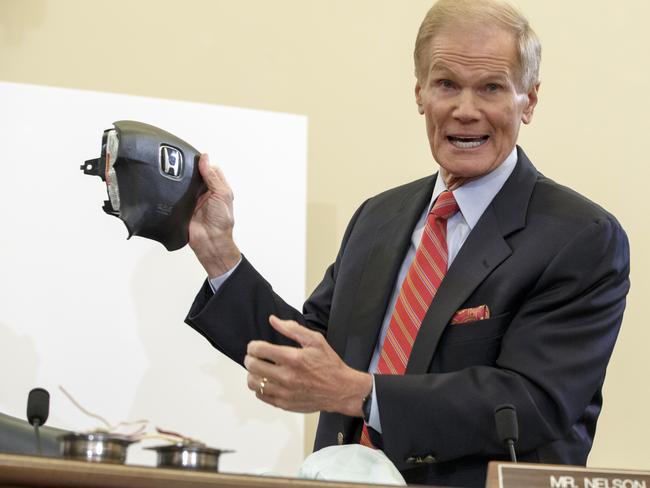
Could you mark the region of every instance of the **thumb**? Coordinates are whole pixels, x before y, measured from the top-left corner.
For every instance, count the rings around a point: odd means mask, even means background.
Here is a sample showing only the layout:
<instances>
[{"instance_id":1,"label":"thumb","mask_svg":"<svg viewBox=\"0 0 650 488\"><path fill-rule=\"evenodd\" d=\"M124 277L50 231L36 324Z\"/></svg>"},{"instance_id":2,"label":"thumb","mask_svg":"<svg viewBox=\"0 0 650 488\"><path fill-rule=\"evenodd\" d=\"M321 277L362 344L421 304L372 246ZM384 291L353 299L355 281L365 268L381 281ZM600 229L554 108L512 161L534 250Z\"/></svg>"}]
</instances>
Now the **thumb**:
<instances>
[{"instance_id":1,"label":"thumb","mask_svg":"<svg viewBox=\"0 0 650 488\"><path fill-rule=\"evenodd\" d=\"M200 155L199 164L199 171L210 192L219 193L223 193L224 187L228 188L222 173L218 169L216 166L211 166L208 154L204 153Z\"/></svg>"},{"instance_id":2,"label":"thumb","mask_svg":"<svg viewBox=\"0 0 650 488\"><path fill-rule=\"evenodd\" d=\"M286 337L295 341L303 347L313 345L315 337L313 336L319 334L303 326L292 320L284 320L280 319L274 315L270 315L269 320L272 327L278 332Z\"/></svg>"}]
</instances>

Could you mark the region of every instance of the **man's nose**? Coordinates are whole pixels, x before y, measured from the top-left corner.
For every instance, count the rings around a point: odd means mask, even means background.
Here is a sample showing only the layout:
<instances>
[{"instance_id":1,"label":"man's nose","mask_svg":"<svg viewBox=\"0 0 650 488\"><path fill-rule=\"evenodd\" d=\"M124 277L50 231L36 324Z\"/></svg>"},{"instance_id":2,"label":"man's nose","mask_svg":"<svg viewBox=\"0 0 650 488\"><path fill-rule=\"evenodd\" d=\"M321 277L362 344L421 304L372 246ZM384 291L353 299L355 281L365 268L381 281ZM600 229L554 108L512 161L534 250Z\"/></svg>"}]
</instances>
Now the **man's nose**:
<instances>
[{"instance_id":1,"label":"man's nose","mask_svg":"<svg viewBox=\"0 0 650 488\"><path fill-rule=\"evenodd\" d=\"M464 123L475 121L481 118L481 113L477 104L478 102L475 95L472 90L464 89L458 95L457 102L453 112L453 117Z\"/></svg>"}]
</instances>

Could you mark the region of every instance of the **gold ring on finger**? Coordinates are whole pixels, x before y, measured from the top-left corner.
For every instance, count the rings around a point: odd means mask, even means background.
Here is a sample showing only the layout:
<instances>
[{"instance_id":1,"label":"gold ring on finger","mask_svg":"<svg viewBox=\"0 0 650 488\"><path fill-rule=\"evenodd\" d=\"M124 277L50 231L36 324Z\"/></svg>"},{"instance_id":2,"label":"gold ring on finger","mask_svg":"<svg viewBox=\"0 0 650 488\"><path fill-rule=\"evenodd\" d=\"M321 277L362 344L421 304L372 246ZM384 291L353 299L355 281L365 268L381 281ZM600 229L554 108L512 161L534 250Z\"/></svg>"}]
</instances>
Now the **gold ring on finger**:
<instances>
[{"instance_id":1,"label":"gold ring on finger","mask_svg":"<svg viewBox=\"0 0 650 488\"><path fill-rule=\"evenodd\" d=\"M264 395L264 389L267 383L268 383L268 380L265 376L260 382L258 391L261 397L262 396Z\"/></svg>"}]
</instances>

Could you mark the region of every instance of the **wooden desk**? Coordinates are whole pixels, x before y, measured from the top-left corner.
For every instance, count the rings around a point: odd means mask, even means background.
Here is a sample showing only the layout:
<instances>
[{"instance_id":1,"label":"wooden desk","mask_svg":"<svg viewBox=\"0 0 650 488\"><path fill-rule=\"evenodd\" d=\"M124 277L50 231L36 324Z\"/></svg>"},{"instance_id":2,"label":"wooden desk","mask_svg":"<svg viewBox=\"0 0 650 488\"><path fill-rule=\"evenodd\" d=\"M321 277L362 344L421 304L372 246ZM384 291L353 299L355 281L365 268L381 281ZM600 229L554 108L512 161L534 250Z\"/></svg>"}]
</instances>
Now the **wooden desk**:
<instances>
[{"instance_id":1,"label":"wooden desk","mask_svg":"<svg viewBox=\"0 0 650 488\"><path fill-rule=\"evenodd\" d=\"M51 488L206 488L356 488L380 486L354 483L311 481L300 479L198 472L127 465L113 465L64 460L49 458L0 454L0 487Z\"/></svg>"}]
</instances>

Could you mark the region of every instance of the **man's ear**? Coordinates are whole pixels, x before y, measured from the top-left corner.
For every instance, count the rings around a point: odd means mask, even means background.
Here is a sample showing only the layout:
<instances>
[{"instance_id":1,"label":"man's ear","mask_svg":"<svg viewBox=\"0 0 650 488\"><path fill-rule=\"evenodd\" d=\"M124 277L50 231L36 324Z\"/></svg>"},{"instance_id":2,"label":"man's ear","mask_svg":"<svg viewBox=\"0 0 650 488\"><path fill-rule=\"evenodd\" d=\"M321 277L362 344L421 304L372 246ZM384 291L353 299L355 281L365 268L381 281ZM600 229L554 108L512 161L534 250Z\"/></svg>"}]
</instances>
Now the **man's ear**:
<instances>
[{"instance_id":1,"label":"man's ear","mask_svg":"<svg viewBox=\"0 0 650 488\"><path fill-rule=\"evenodd\" d=\"M424 110L422 102L421 91L421 86L419 82L420 81L417 81L415 87L415 97L416 103L418 107L418 111L421 115L424 114Z\"/></svg>"},{"instance_id":2,"label":"man's ear","mask_svg":"<svg viewBox=\"0 0 650 488\"><path fill-rule=\"evenodd\" d=\"M540 83L536 83L526 95L526 106L522 114L522 122L525 124L530 124L532 120L533 114L538 101L538 94L540 86Z\"/></svg>"}]
</instances>

